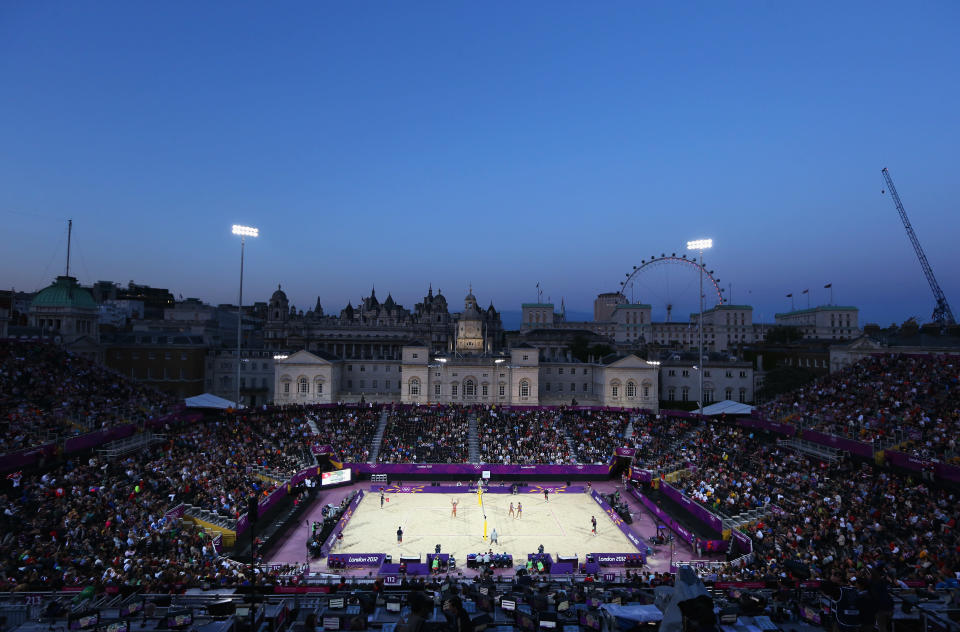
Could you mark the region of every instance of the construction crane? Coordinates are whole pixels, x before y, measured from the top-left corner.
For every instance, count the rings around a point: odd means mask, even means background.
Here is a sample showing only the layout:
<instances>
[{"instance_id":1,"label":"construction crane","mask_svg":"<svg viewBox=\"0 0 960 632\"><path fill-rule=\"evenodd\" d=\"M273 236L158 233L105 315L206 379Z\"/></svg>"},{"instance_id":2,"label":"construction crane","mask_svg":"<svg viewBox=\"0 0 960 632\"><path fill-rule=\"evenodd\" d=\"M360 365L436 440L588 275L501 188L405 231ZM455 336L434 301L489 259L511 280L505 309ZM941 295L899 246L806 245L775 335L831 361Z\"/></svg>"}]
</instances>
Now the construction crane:
<instances>
[{"instance_id":1,"label":"construction crane","mask_svg":"<svg viewBox=\"0 0 960 632\"><path fill-rule=\"evenodd\" d=\"M937 323L943 328L957 324L954 316L945 296L934 276L932 269L923 250L908 218L887 168L883 168L882 173L888 189L903 223L910 241L914 248L926 278L934 295L936 304L932 317L933 321Z\"/></svg>"}]
</instances>

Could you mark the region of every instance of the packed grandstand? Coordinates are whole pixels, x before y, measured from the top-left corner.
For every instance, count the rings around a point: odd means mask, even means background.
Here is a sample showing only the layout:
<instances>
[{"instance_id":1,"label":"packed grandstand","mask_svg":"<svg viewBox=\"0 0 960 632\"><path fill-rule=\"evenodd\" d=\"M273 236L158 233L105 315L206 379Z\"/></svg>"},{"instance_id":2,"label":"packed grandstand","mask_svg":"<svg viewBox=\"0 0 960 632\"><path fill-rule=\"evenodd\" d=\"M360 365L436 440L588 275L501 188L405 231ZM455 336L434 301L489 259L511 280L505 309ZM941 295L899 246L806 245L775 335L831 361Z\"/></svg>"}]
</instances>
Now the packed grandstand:
<instances>
[{"instance_id":1,"label":"packed grandstand","mask_svg":"<svg viewBox=\"0 0 960 632\"><path fill-rule=\"evenodd\" d=\"M240 533L250 498L266 498L325 454L320 469L353 463L407 464L471 462L518 465L617 464L617 448L632 460L622 479L633 493L653 493L662 482L717 517L751 544L698 569L708 585L749 580L774 589L817 580L827 587L859 587L882 601L888 589L931 591L956 587L960 564L957 437L960 432L960 373L954 356L875 356L764 405L753 419L701 419L684 413L608 410L399 407L386 405L268 408L187 415L180 404L144 386L48 345L0 341L0 443L4 472L0 534L0 590L15 592L85 590L87 595L181 593L191 588L248 587L252 584L297 585L307 581L301 568L260 566L239 559L210 532L182 519L184 506ZM638 571L607 579L609 584L645 590L673 582L675 574ZM154 433L134 451L112 455L76 437L134 437ZM869 448L855 454L833 438L823 453L796 439L826 437L847 439ZM584 597L583 582L600 585L600 576L580 575L570 587L570 601ZM427 579L469 601L468 591L451 579ZM383 591L383 582L371 577L364 590ZM886 459L885 454L906 454L903 462Z\"/></svg>"}]
</instances>

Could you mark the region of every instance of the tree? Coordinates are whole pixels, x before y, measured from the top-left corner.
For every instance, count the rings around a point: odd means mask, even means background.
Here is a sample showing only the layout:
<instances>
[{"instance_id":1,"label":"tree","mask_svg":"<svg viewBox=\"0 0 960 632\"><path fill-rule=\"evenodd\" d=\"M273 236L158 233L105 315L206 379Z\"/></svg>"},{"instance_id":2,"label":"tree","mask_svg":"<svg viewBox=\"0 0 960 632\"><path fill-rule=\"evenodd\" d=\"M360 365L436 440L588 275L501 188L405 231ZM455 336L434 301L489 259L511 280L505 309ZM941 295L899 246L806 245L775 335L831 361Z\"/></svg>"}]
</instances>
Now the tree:
<instances>
[{"instance_id":1,"label":"tree","mask_svg":"<svg viewBox=\"0 0 960 632\"><path fill-rule=\"evenodd\" d=\"M775 398L777 395L795 390L815 380L818 374L806 368L786 366L780 366L765 373L763 385L759 392L759 400L765 401Z\"/></svg>"},{"instance_id":2,"label":"tree","mask_svg":"<svg viewBox=\"0 0 960 632\"><path fill-rule=\"evenodd\" d=\"M781 326L772 327L766 334L765 339L766 343L780 344L797 342L803 338L803 333L799 328L792 326Z\"/></svg>"},{"instance_id":3,"label":"tree","mask_svg":"<svg viewBox=\"0 0 960 632\"><path fill-rule=\"evenodd\" d=\"M573 357L582 362L587 362L592 355L595 358L600 358L610 354L614 351L609 345L601 343L590 345L585 337L581 335L576 335L568 347L569 352Z\"/></svg>"}]
</instances>

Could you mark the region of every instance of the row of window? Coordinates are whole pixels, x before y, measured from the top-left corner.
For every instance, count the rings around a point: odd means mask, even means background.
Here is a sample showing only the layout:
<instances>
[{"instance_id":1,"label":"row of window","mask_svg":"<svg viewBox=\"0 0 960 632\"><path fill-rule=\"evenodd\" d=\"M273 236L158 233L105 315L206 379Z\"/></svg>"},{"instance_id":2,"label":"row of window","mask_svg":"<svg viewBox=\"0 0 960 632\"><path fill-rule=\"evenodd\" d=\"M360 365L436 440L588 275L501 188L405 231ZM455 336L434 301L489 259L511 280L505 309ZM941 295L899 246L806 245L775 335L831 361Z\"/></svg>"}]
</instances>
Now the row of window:
<instances>
[{"instance_id":1,"label":"row of window","mask_svg":"<svg viewBox=\"0 0 960 632\"><path fill-rule=\"evenodd\" d=\"M568 369L570 375L576 375L578 370L574 367L569 367ZM565 371L565 367L557 367L557 375L563 375ZM544 374L551 374L551 367L544 367ZM589 369L585 368L581 370L583 375L589 375Z\"/></svg>"},{"instance_id":2,"label":"row of window","mask_svg":"<svg viewBox=\"0 0 960 632\"><path fill-rule=\"evenodd\" d=\"M714 401L714 393L713 389L704 388L704 402L709 403ZM667 401L676 401L676 387L670 386L667 390ZM689 387L685 386L681 388L681 393L680 401L689 401L690 391ZM744 404L747 400L747 389L740 387L738 401ZM734 392L732 388L725 388L725 400L732 400Z\"/></svg>"},{"instance_id":3,"label":"row of window","mask_svg":"<svg viewBox=\"0 0 960 632\"><path fill-rule=\"evenodd\" d=\"M147 352L146 358L150 360L157 360L157 352ZM140 352L136 351L130 352L130 357L132 360L136 360L140 359ZM163 352L163 360L173 360L173 352ZM123 358L123 352L118 350L113 352L113 357L118 360ZM180 356L180 361L187 361L187 353L181 351ZM235 364L228 364L226 368L235 367ZM268 368L265 364L264 369Z\"/></svg>"},{"instance_id":4,"label":"row of window","mask_svg":"<svg viewBox=\"0 0 960 632\"><path fill-rule=\"evenodd\" d=\"M690 377L690 369L684 369L680 371L682 377ZM733 370L725 370L725 377L729 378L733 377ZM747 371L743 370L739 371L739 378L747 378ZM667 376L676 376L676 369L668 369ZM704 370L704 377L711 377L711 370Z\"/></svg>"},{"instance_id":5,"label":"row of window","mask_svg":"<svg viewBox=\"0 0 960 632\"><path fill-rule=\"evenodd\" d=\"M477 391L477 384L472 380L468 379L463 382L462 394L464 398L471 398L476 397ZM419 378L411 378L408 388L409 395L415 397L421 395L421 383ZM521 380L518 391L521 398L529 397L530 389L530 384L528 380ZM459 398L460 388L458 383L450 383L450 390L451 399ZM502 382L498 384L498 397L505 397L506 384ZM480 393L482 397L489 397L488 384L482 384L480 387ZM438 398L442 396L441 384L437 382L434 386L434 396Z\"/></svg>"},{"instance_id":6,"label":"row of window","mask_svg":"<svg viewBox=\"0 0 960 632\"><path fill-rule=\"evenodd\" d=\"M582 392L589 392L591 387L589 382L584 382L582 388ZM564 383L556 383L556 390L559 392L563 392L564 388ZM568 391L572 392L576 392L576 383L570 382ZM547 382L544 385L547 392L551 391L551 383Z\"/></svg>"}]
</instances>

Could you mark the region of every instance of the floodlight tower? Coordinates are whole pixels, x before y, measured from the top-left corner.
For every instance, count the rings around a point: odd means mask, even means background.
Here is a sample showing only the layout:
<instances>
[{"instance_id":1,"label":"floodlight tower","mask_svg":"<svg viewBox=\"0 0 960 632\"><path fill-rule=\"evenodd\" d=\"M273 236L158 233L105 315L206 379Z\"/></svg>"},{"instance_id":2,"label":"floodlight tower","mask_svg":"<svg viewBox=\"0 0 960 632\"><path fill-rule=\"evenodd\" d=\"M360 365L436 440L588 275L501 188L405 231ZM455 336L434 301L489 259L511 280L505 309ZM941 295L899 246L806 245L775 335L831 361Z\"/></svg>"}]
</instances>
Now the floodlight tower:
<instances>
[{"instance_id":1,"label":"floodlight tower","mask_svg":"<svg viewBox=\"0 0 960 632\"><path fill-rule=\"evenodd\" d=\"M241 371L242 321L242 296L243 280L245 239L247 236L252 237L258 237L259 232L257 228L240 225L232 225L232 234L241 236L240 280L239 286L238 307L237 340L236 393L235 409L240 407L240 375Z\"/></svg>"},{"instance_id":2,"label":"floodlight tower","mask_svg":"<svg viewBox=\"0 0 960 632\"><path fill-rule=\"evenodd\" d=\"M698 323L699 335L699 357L698 361L699 369L699 414L701 421L703 416L704 388L703 331L703 325L702 321L703 313L703 250L712 248L712 239L700 239L687 242L687 250L697 250L699 253L699 265L700 269L699 274L700 281L699 300L699 319Z\"/></svg>"}]
</instances>

